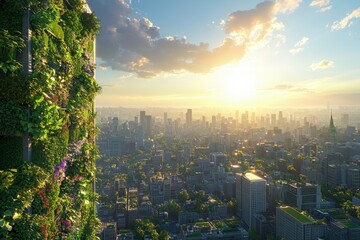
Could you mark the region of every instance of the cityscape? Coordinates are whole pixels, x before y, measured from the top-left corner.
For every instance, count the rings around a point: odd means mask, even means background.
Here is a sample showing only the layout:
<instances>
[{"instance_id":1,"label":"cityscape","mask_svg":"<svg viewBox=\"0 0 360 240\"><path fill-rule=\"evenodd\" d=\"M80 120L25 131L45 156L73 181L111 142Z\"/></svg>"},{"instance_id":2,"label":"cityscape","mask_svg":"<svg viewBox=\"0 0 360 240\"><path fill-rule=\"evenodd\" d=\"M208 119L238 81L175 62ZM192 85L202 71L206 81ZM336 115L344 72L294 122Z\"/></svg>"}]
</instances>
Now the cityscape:
<instances>
[{"instance_id":1,"label":"cityscape","mask_svg":"<svg viewBox=\"0 0 360 240\"><path fill-rule=\"evenodd\" d=\"M0 239L19 240L309 240L360 240L360 6L358 0L226 0L174 0L170 1L152 0L0 0Z\"/></svg>"},{"instance_id":2,"label":"cityscape","mask_svg":"<svg viewBox=\"0 0 360 240\"><path fill-rule=\"evenodd\" d=\"M296 109L289 112L272 109L262 113L235 110L230 117L217 112L210 115L205 109L167 109L157 109L97 108L97 123L100 131L97 141L100 157L97 161L97 192L100 196L98 214L103 223L103 237L118 235L119 239L153 238L188 239L356 239L360 236L359 206L360 190L360 156L359 111L351 108L325 109Z\"/></svg>"}]
</instances>

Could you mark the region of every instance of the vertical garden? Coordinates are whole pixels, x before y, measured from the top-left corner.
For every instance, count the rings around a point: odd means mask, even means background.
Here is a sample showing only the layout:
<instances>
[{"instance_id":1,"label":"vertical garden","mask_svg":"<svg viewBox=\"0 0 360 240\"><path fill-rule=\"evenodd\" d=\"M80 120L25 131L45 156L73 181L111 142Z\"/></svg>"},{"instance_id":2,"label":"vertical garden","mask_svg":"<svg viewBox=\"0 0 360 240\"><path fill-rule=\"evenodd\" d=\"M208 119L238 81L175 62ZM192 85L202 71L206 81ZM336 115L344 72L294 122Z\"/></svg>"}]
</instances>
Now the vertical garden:
<instances>
[{"instance_id":1,"label":"vertical garden","mask_svg":"<svg viewBox=\"0 0 360 240\"><path fill-rule=\"evenodd\" d=\"M96 151L94 143L96 129L94 123L94 98L100 89L94 78L94 40L99 28L99 23L95 15L91 13L84 0L0 0L0 239L95 239L99 223L96 217L94 204L95 196L93 189Z\"/></svg>"}]
</instances>

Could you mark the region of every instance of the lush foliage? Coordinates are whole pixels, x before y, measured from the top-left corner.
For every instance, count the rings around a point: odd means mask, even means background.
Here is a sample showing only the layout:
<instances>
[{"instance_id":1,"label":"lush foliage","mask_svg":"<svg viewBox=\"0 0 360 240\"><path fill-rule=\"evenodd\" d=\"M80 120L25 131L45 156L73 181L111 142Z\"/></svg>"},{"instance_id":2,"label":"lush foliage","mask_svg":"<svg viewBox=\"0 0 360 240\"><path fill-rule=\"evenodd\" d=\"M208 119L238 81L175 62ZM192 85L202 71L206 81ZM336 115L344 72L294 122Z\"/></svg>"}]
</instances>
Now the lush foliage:
<instances>
[{"instance_id":1,"label":"lush foliage","mask_svg":"<svg viewBox=\"0 0 360 240\"><path fill-rule=\"evenodd\" d=\"M99 223L95 216L94 199L92 184L94 178L96 150L94 144L95 135L93 101L95 96L100 89L94 78L94 38L99 29L99 23L95 15L84 11L83 0L50 0L46 1L4 0L0 2L0 210L0 238L13 239L95 239L97 227ZM23 74L21 56L25 45L22 36L22 18L28 7L30 7L32 70L28 75ZM32 144L31 164L22 160L22 136L25 132L29 134Z\"/></svg>"}]
</instances>

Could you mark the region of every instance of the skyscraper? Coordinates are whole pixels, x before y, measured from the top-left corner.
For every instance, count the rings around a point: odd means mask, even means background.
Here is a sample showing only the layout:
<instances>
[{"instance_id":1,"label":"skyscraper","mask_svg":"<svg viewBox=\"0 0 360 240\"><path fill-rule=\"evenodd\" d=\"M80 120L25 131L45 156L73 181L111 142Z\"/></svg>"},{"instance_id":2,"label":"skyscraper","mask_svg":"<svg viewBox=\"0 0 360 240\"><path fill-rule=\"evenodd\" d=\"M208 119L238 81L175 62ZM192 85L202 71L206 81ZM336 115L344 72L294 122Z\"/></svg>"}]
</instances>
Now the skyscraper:
<instances>
[{"instance_id":1,"label":"skyscraper","mask_svg":"<svg viewBox=\"0 0 360 240\"><path fill-rule=\"evenodd\" d=\"M144 126L145 124L145 118L146 112L144 111L140 111L140 124Z\"/></svg>"},{"instance_id":2,"label":"skyscraper","mask_svg":"<svg viewBox=\"0 0 360 240\"><path fill-rule=\"evenodd\" d=\"M192 109L187 109L186 116L186 124L188 127L191 126L192 120Z\"/></svg>"},{"instance_id":3,"label":"skyscraper","mask_svg":"<svg viewBox=\"0 0 360 240\"><path fill-rule=\"evenodd\" d=\"M333 120L332 111L331 114L329 126L329 134L331 138L331 140L335 145L336 141L336 128Z\"/></svg>"},{"instance_id":4,"label":"skyscraper","mask_svg":"<svg viewBox=\"0 0 360 240\"><path fill-rule=\"evenodd\" d=\"M241 189L241 205L242 217L244 221L250 228L254 228L255 224L255 214L261 212L266 212L266 180L252 173L246 173L242 176Z\"/></svg>"}]
</instances>

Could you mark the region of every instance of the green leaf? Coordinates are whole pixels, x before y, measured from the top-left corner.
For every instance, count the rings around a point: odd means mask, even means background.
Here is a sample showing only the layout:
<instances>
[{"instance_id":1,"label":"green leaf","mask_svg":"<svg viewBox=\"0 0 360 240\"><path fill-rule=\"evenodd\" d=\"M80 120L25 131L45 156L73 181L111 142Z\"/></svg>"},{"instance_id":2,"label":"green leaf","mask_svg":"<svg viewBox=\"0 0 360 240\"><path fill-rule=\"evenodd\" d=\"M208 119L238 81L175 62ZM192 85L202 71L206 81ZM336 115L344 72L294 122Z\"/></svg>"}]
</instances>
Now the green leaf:
<instances>
[{"instance_id":1,"label":"green leaf","mask_svg":"<svg viewBox=\"0 0 360 240\"><path fill-rule=\"evenodd\" d=\"M7 210L4 212L4 216L13 216L13 212L11 210Z\"/></svg>"},{"instance_id":2,"label":"green leaf","mask_svg":"<svg viewBox=\"0 0 360 240\"><path fill-rule=\"evenodd\" d=\"M6 223L5 226L9 232L10 231L12 230L12 226L8 223Z\"/></svg>"},{"instance_id":3,"label":"green leaf","mask_svg":"<svg viewBox=\"0 0 360 240\"><path fill-rule=\"evenodd\" d=\"M5 224L5 220L4 219L0 219L0 227L3 227Z\"/></svg>"},{"instance_id":4,"label":"green leaf","mask_svg":"<svg viewBox=\"0 0 360 240\"><path fill-rule=\"evenodd\" d=\"M35 98L35 102L38 103L42 102L44 99L44 97L40 95L36 95Z\"/></svg>"},{"instance_id":5,"label":"green leaf","mask_svg":"<svg viewBox=\"0 0 360 240\"><path fill-rule=\"evenodd\" d=\"M21 217L21 214L20 214L16 212L15 212L13 216L13 219L15 220L20 217Z\"/></svg>"}]
</instances>

